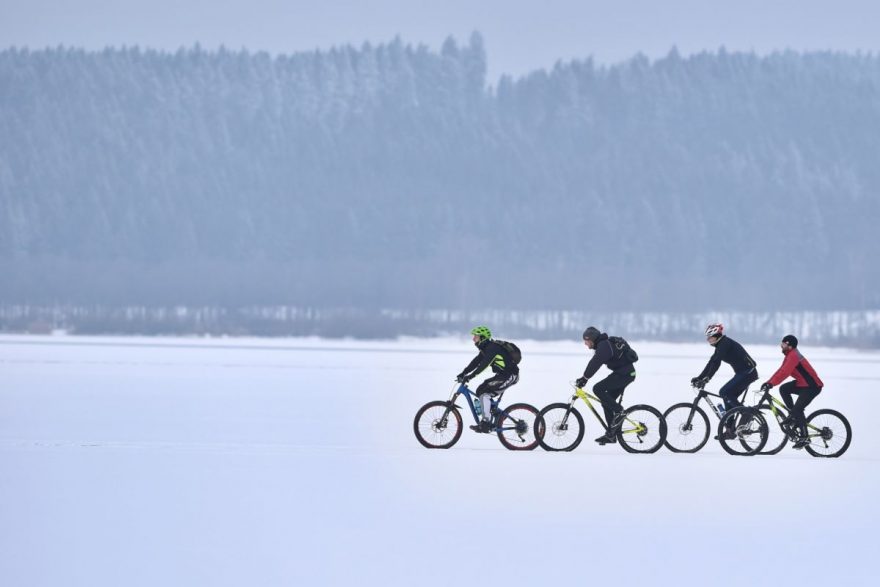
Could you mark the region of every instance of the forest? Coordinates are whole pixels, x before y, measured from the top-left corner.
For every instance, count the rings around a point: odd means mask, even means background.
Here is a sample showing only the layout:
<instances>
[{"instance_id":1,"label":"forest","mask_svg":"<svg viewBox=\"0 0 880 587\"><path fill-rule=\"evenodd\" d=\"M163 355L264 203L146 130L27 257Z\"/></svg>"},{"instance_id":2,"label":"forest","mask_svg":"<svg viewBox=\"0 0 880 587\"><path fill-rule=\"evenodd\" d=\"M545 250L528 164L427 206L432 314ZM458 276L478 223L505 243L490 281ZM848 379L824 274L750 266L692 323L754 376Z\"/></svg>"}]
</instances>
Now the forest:
<instances>
[{"instance_id":1,"label":"forest","mask_svg":"<svg viewBox=\"0 0 880 587\"><path fill-rule=\"evenodd\" d=\"M0 55L0 304L223 307L268 306L417 311L436 309L619 312L788 311L856 311L880 308L880 267L876 234L880 199L880 57L869 54L783 52L765 56L721 50L683 57L674 50L660 60L637 57L612 66L596 65L589 59L567 62L522 77L487 80L484 42L477 32L465 44L449 39L439 51L399 42L286 55L192 48L170 53L130 47L91 51L62 47L37 51L9 48Z\"/></svg>"}]
</instances>

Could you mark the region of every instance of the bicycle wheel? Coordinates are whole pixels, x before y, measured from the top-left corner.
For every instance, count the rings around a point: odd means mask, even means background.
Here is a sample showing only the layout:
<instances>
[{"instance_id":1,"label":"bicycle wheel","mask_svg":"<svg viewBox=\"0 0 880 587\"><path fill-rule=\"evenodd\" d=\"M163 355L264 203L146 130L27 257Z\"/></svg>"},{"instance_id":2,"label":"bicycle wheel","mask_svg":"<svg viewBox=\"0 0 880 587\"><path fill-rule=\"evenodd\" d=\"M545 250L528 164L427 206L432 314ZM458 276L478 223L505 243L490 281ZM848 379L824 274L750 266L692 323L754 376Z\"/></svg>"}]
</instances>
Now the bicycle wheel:
<instances>
[{"instance_id":1,"label":"bicycle wheel","mask_svg":"<svg viewBox=\"0 0 880 587\"><path fill-rule=\"evenodd\" d=\"M584 420L580 413L573 407L569 409L569 403L555 403L547 406L539 412L543 420L544 431L539 437L539 443L546 451L570 451L575 449L583 439L585 432Z\"/></svg>"},{"instance_id":2,"label":"bicycle wheel","mask_svg":"<svg viewBox=\"0 0 880 587\"><path fill-rule=\"evenodd\" d=\"M496 428L498 437L501 443L510 450L534 450L539 444L539 433L542 429L543 421L537 408L529 404L523 403L517 403L508 407L497 416Z\"/></svg>"},{"instance_id":3,"label":"bicycle wheel","mask_svg":"<svg viewBox=\"0 0 880 587\"><path fill-rule=\"evenodd\" d=\"M667 436L667 424L662 414L652 406L646 405L635 405L625 410L623 419L617 432L617 439L623 449L630 453L654 453L662 446Z\"/></svg>"},{"instance_id":4,"label":"bicycle wheel","mask_svg":"<svg viewBox=\"0 0 880 587\"><path fill-rule=\"evenodd\" d=\"M459 412L450 402L442 401L431 401L420 408L415 417L413 426L415 435L419 442L426 448L446 449L454 445L460 439L463 429L462 418Z\"/></svg>"},{"instance_id":5,"label":"bicycle wheel","mask_svg":"<svg viewBox=\"0 0 880 587\"><path fill-rule=\"evenodd\" d=\"M695 407L692 403L680 403L670 407L664 414L667 426L667 435L664 444L670 451L680 453L693 453L699 451L708 441L710 433L710 425L708 416L699 406Z\"/></svg>"},{"instance_id":6,"label":"bicycle wheel","mask_svg":"<svg viewBox=\"0 0 880 587\"><path fill-rule=\"evenodd\" d=\"M768 428L767 423L760 411L751 407L740 406L727 411L721 419L718 426L718 434L720 442L725 451L732 455L745 456L751 456L760 452L767 442ZM729 436L725 434L725 430L729 428L733 433Z\"/></svg>"},{"instance_id":7,"label":"bicycle wheel","mask_svg":"<svg viewBox=\"0 0 880 587\"><path fill-rule=\"evenodd\" d=\"M812 442L804 447L813 456L831 458L840 457L848 448L851 441L851 427L847 419L839 412L829 409L821 409L812 413L807 420L807 432Z\"/></svg>"},{"instance_id":8,"label":"bicycle wheel","mask_svg":"<svg viewBox=\"0 0 880 587\"><path fill-rule=\"evenodd\" d=\"M788 434L782 428L769 405L763 405L759 408L768 426L768 432L767 441L764 447L758 454L765 455L771 455L776 454L781 451L789 440Z\"/></svg>"}]
</instances>

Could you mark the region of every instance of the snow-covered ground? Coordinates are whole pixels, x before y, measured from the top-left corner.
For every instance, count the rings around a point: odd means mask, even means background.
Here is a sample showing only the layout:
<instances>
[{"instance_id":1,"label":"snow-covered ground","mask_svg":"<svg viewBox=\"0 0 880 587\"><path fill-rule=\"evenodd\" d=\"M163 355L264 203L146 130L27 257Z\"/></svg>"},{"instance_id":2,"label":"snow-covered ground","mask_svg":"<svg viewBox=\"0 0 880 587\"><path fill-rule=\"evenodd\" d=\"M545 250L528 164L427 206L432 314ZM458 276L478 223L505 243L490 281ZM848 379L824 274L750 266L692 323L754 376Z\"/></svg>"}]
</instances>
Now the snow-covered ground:
<instances>
[{"instance_id":1,"label":"snow-covered ground","mask_svg":"<svg viewBox=\"0 0 880 587\"><path fill-rule=\"evenodd\" d=\"M424 450L414 439L411 419L424 402L449 396L453 377L475 353L467 340L335 341L313 340L88 338L0 336L0 585L14 587L365 585L607 584L688 585L781 584L876 585L880 483L880 449L870 422L880 404L880 353L803 347L827 387L811 408L833 407L847 414L855 431L851 448L841 459L818 459L787 448L776 456L741 458L727 456L712 440L699 454L630 455L613 445L601 448L591 441L601 431L588 413L586 441L573 453L509 452L495 438L466 431L458 445L447 451ZM711 350L706 344L682 345L632 342L642 358L625 403L650 403L661 409L693 397L687 382L703 367ZM569 397L568 383L584 369L586 350L575 342L523 342L522 380L505 399L542 405ZM751 347L764 381L782 361L777 347ZM725 365L711 387L730 372Z\"/></svg>"}]
</instances>

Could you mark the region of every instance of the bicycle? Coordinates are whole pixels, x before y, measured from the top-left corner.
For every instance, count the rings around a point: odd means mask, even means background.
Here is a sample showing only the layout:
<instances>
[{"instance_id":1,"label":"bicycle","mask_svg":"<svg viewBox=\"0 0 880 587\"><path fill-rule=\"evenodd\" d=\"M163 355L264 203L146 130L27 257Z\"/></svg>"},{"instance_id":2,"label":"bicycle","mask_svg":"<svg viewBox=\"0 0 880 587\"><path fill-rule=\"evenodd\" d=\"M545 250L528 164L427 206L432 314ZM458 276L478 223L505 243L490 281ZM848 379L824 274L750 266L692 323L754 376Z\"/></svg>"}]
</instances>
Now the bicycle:
<instances>
[{"instance_id":1,"label":"bicycle","mask_svg":"<svg viewBox=\"0 0 880 587\"><path fill-rule=\"evenodd\" d=\"M807 435L811 442L803 447L813 457L836 458L845 453L851 442L852 433L850 423L839 411L828 409L822 409L812 412L806 419ZM763 392L759 390L754 393L761 396L755 407L760 410L771 413L774 421L778 424L778 430L774 427L769 435L765 450L758 454L767 455L778 454L790 439L793 443L797 438L797 428L793 422L787 422L791 412L780 399L772 395L770 391Z\"/></svg>"},{"instance_id":2,"label":"bicycle","mask_svg":"<svg viewBox=\"0 0 880 587\"><path fill-rule=\"evenodd\" d=\"M438 400L427 403L417 411L413 425L415 436L425 448L446 449L451 447L460 439L463 429L463 423L460 411L462 408L455 403L459 396L463 396L466 400L476 425L480 423L480 417L474 401L480 402L475 393L462 382L447 401ZM500 397L491 399L490 411L493 428L491 431L496 433L502 445L511 450L534 450L539 444L535 430L540 424L540 416L536 407L526 403L514 403L499 413L498 405Z\"/></svg>"},{"instance_id":3,"label":"bicycle","mask_svg":"<svg viewBox=\"0 0 880 587\"><path fill-rule=\"evenodd\" d=\"M578 399L583 400L607 433L609 426L593 405L592 400L602 403L600 399L572 383L574 392L569 403L551 403L540 411L542 425L539 436L539 442L546 451L573 451L581 442L585 433L585 424L582 416L574 406ZM616 438L622 448L631 453L654 453L663 445L666 434L666 423L659 411L651 406L640 404L621 411L611 425L617 429ZM617 403L621 405L622 393Z\"/></svg>"},{"instance_id":4,"label":"bicycle","mask_svg":"<svg viewBox=\"0 0 880 587\"><path fill-rule=\"evenodd\" d=\"M691 385L697 392L693 402L674 404L664 412L669 432L664 443L670 451L678 453L694 453L703 448L708 440L710 431L709 418L699 404L704 399L719 420L717 435L720 442L725 451L731 455L750 456L759 453L767 442L769 428L765 419L758 409L751 407L739 406L725 412L713 403L710 397L722 398L719 394L706 391L702 385ZM748 391L743 390L741 397ZM733 431L732 435L727 431Z\"/></svg>"}]
</instances>

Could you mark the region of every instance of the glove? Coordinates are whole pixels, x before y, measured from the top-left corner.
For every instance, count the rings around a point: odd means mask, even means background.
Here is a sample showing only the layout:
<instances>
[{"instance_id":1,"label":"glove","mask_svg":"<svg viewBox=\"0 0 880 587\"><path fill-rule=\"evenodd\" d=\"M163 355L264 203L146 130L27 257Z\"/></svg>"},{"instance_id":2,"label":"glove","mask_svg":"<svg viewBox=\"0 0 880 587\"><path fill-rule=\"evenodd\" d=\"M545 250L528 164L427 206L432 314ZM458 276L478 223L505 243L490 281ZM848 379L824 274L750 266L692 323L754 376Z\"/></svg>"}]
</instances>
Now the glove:
<instances>
[{"instance_id":1,"label":"glove","mask_svg":"<svg viewBox=\"0 0 880 587\"><path fill-rule=\"evenodd\" d=\"M587 385L588 380L587 378L582 376L576 379L575 384L578 388L582 388Z\"/></svg>"},{"instance_id":2,"label":"glove","mask_svg":"<svg viewBox=\"0 0 880 587\"><path fill-rule=\"evenodd\" d=\"M470 377L464 373L461 373L456 376L456 381L463 384L466 383L470 380Z\"/></svg>"},{"instance_id":3,"label":"glove","mask_svg":"<svg viewBox=\"0 0 880 587\"><path fill-rule=\"evenodd\" d=\"M708 383L708 380L704 378L699 377L695 377L690 380L692 381L691 382L692 386L701 389Z\"/></svg>"},{"instance_id":4,"label":"glove","mask_svg":"<svg viewBox=\"0 0 880 587\"><path fill-rule=\"evenodd\" d=\"M768 382L763 383L760 388L761 392L766 392L770 390L773 386Z\"/></svg>"}]
</instances>

